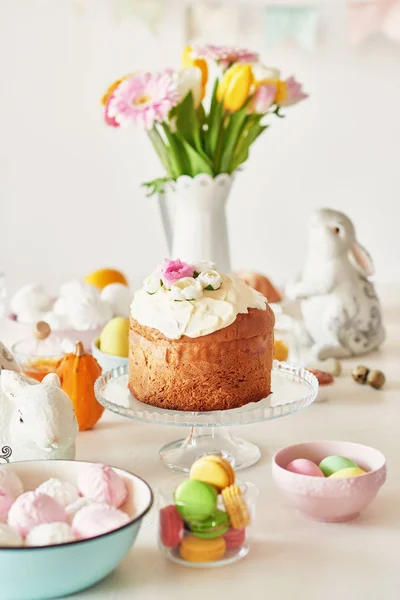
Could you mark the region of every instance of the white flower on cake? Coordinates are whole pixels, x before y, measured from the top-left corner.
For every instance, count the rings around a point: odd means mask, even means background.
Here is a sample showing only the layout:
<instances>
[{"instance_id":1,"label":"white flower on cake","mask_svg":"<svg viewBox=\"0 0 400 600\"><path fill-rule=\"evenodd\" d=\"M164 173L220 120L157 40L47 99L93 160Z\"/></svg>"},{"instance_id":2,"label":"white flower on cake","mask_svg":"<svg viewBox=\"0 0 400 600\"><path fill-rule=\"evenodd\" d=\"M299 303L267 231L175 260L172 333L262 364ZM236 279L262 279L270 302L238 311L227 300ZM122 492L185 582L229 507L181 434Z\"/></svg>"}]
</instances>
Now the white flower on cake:
<instances>
[{"instance_id":1,"label":"white flower on cake","mask_svg":"<svg viewBox=\"0 0 400 600\"><path fill-rule=\"evenodd\" d=\"M168 294L170 298L176 301L190 300L194 300L199 299L203 296L203 287L200 281L192 277L183 277L172 284Z\"/></svg>"},{"instance_id":2,"label":"white flower on cake","mask_svg":"<svg viewBox=\"0 0 400 600\"><path fill-rule=\"evenodd\" d=\"M222 283L222 277L217 271L213 270L201 271L197 277L197 281L199 281L204 289L209 290L216 290L220 288Z\"/></svg>"},{"instance_id":3,"label":"white flower on cake","mask_svg":"<svg viewBox=\"0 0 400 600\"><path fill-rule=\"evenodd\" d=\"M148 294L154 294L162 287L161 274L158 270L145 279L143 283L143 286L145 290Z\"/></svg>"},{"instance_id":4,"label":"white flower on cake","mask_svg":"<svg viewBox=\"0 0 400 600\"><path fill-rule=\"evenodd\" d=\"M216 270L217 268L215 264L209 261L203 260L201 261L196 261L194 264L194 269L196 273L200 273L204 271L212 270Z\"/></svg>"}]
</instances>

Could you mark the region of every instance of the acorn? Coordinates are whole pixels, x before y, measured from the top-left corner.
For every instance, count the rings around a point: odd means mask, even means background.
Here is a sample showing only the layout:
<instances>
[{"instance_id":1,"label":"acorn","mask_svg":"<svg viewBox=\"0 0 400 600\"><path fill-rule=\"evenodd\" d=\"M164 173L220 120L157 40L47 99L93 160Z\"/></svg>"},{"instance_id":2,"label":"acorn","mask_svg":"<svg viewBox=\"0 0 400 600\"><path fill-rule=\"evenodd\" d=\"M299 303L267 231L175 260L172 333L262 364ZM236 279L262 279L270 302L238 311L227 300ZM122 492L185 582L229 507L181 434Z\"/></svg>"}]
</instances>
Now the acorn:
<instances>
[{"instance_id":1,"label":"acorn","mask_svg":"<svg viewBox=\"0 0 400 600\"><path fill-rule=\"evenodd\" d=\"M367 382L368 384L376 389L381 389L384 384L386 379L384 374L382 371L376 370L372 370L374 371L370 371L367 377Z\"/></svg>"},{"instance_id":2,"label":"acorn","mask_svg":"<svg viewBox=\"0 0 400 600\"><path fill-rule=\"evenodd\" d=\"M367 367L360 365L359 364L352 372L352 376L355 381L360 384L365 384L367 381L368 376L370 372L370 371Z\"/></svg>"}]
</instances>

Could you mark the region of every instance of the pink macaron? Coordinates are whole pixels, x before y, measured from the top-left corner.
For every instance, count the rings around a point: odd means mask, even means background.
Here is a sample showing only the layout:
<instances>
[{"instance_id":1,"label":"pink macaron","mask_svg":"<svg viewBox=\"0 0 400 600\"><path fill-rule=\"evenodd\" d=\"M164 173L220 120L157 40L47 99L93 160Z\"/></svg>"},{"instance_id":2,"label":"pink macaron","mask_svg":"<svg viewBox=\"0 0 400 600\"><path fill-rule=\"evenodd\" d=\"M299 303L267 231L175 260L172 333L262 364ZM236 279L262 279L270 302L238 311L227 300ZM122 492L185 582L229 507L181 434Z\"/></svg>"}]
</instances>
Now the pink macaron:
<instances>
[{"instance_id":1,"label":"pink macaron","mask_svg":"<svg viewBox=\"0 0 400 600\"><path fill-rule=\"evenodd\" d=\"M122 511L112 506L105 504L91 504L78 511L74 517L72 523L72 528L76 536L82 539L95 537L109 532L119 528L128 523L130 519L128 515Z\"/></svg>"},{"instance_id":2,"label":"pink macaron","mask_svg":"<svg viewBox=\"0 0 400 600\"><path fill-rule=\"evenodd\" d=\"M45 523L60 522L67 522L67 514L64 508L58 502L48 495L31 491L23 494L17 498L10 510L8 516L8 524L15 529L25 538L33 528Z\"/></svg>"},{"instance_id":3,"label":"pink macaron","mask_svg":"<svg viewBox=\"0 0 400 600\"><path fill-rule=\"evenodd\" d=\"M238 530L230 528L223 536L226 543L226 549L233 549L238 548L242 546L245 540L246 535L246 531L243 527L243 529L238 529Z\"/></svg>"},{"instance_id":4,"label":"pink macaron","mask_svg":"<svg viewBox=\"0 0 400 600\"><path fill-rule=\"evenodd\" d=\"M77 481L77 486L81 495L96 502L108 504L118 509L126 500L128 493L124 480L117 474L115 470L108 466L99 464L89 464L80 472Z\"/></svg>"},{"instance_id":5,"label":"pink macaron","mask_svg":"<svg viewBox=\"0 0 400 600\"><path fill-rule=\"evenodd\" d=\"M179 545L183 538L184 534L184 523L179 513L174 505L169 505L160 510L159 520L160 532L160 538L163 545L169 548L173 548Z\"/></svg>"},{"instance_id":6,"label":"pink macaron","mask_svg":"<svg viewBox=\"0 0 400 600\"><path fill-rule=\"evenodd\" d=\"M310 460L302 458L298 458L290 462L285 468L287 470L297 474L316 477L324 477L323 473L319 466L314 463Z\"/></svg>"}]
</instances>

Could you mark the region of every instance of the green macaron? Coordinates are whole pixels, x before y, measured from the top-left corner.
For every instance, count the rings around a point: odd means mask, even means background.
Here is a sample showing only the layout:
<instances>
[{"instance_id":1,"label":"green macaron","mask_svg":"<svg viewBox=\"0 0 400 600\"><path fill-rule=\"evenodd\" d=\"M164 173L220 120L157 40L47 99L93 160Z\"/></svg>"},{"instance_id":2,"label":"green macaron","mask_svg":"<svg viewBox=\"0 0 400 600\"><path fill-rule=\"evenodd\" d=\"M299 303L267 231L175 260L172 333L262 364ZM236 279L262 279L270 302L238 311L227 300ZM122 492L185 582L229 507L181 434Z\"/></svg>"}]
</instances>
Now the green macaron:
<instances>
[{"instance_id":1,"label":"green macaron","mask_svg":"<svg viewBox=\"0 0 400 600\"><path fill-rule=\"evenodd\" d=\"M175 504L178 511L186 522L198 521L202 521L206 519L215 512L218 495L217 489L206 483L190 479L188 479L181 482L175 490L174 495Z\"/></svg>"},{"instance_id":2,"label":"green macaron","mask_svg":"<svg viewBox=\"0 0 400 600\"><path fill-rule=\"evenodd\" d=\"M345 457L341 456L329 456L323 459L319 465L319 467L326 477L330 476L334 473L343 469L350 468L358 468L358 465L353 461Z\"/></svg>"},{"instance_id":3,"label":"green macaron","mask_svg":"<svg viewBox=\"0 0 400 600\"><path fill-rule=\"evenodd\" d=\"M198 522L194 521L189 523L189 527L195 536L204 539L210 539L219 537L223 535L228 531L230 524L228 514L218 508L212 515L203 521Z\"/></svg>"}]
</instances>

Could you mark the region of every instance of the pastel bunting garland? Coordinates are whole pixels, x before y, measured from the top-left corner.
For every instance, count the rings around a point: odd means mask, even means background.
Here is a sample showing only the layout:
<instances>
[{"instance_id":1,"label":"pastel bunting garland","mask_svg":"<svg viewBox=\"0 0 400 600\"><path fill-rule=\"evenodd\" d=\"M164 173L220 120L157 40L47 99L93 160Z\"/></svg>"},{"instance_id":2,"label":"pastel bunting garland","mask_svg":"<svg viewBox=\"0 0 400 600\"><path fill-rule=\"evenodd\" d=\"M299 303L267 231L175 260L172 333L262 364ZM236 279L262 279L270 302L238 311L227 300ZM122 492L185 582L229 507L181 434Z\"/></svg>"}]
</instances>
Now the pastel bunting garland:
<instances>
[{"instance_id":1,"label":"pastel bunting garland","mask_svg":"<svg viewBox=\"0 0 400 600\"><path fill-rule=\"evenodd\" d=\"M316 44L319 18L319 12L317 7L309 6L300 7L290 6L275 6L265 7L265 32L264 39L267 47L289 38L294 39L303 47L310 50L314 49Z\"/></svg>"},{"instance_id":2,"label":"pastel bunting garland","mask_svg":"<svg viewBox=\"0 0 400 600\"><path fill-rule=\"evenodd\" d=\"M348 5L348 15L349 37L351 43L356 45L364 41L375 33L381 33L396 42L400 42L400 0L377 0L375 1L352 3Z\"/></svg>"}]
</instances>

